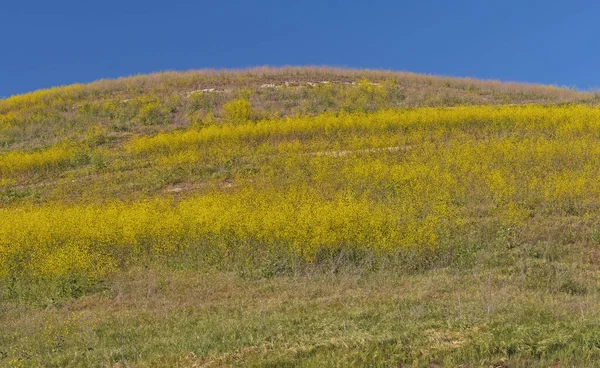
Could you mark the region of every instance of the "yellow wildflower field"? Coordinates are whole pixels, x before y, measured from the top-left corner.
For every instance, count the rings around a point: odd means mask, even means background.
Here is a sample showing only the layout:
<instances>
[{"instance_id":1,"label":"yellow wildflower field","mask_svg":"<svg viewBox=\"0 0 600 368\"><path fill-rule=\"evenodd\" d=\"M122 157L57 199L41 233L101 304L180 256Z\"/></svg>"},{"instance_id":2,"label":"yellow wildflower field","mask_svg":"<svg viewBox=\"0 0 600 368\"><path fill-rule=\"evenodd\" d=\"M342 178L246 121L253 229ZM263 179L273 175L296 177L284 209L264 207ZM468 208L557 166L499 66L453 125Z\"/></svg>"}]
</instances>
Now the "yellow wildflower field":
<instances>
[{"instance_id":1,"label":"yellow wildflower field","mask_svg":"<svg viewBox=\"0 0 600 368\"><path fill-rule=\"evenodd\" d=\"M378 257L405 251L435 254L438 250L461 246L461 240L484 222L497 231L519 229L537 217L560 213L594 214L600 203L600 109L581 105L548 106L526 105L522 106L469 106L450 108L389 109L371 113L327 113L318 115L216 124L147 136L135 136L105 154L106 168L116 159L158 170L188 170L189 187L180 184L175 194L149 195L131 200L117 196L91 200L83 197L68 201L47 200L29 204L17 203L0 208L0 277L50 278L72 276L100 278L120 268L151 261L175 259L182 254L197 254L201 262L225 262L242 249L250 255L254 250L284 253L308 263L332 251L347 250L370 252ZM78 152L61 145L36 152L9 152L0 154L0 184L25 173L52 167L57 171ZM88 146L86 153L91 156L100 152Z\"/></svg>"}]
</instances>

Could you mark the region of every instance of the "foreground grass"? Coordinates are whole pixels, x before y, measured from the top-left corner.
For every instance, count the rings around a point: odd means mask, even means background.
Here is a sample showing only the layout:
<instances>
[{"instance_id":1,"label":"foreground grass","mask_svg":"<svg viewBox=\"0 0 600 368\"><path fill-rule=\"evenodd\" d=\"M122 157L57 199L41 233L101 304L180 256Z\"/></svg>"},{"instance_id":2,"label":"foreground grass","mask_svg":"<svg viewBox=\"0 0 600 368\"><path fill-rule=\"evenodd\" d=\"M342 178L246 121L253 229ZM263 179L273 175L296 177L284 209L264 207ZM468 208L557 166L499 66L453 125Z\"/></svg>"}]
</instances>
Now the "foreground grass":
<instances>
[{"instance_id":1,"label":"foreground grass","mask_svg":"<svg viewBox=\"0 0 600 368\"><path fill-rule=\"evenodd\" d=\"M512 264L493 267L485 262L468 270L449 267L414 273L383 270L367 273L349 267L335 274L323 270L270 278L249 279L230 273L201 273L185 271L134 271L119 275L104 291L43 309L2 305L0 341L0 366L208 366L459 366L551 366L560 362L562 366L593 366L600 357L599 293L596 285L587 281L581 289L565 287L563 276L539 278L525 270L539 260L514 254Z\"/></svg>"}]
</instances>

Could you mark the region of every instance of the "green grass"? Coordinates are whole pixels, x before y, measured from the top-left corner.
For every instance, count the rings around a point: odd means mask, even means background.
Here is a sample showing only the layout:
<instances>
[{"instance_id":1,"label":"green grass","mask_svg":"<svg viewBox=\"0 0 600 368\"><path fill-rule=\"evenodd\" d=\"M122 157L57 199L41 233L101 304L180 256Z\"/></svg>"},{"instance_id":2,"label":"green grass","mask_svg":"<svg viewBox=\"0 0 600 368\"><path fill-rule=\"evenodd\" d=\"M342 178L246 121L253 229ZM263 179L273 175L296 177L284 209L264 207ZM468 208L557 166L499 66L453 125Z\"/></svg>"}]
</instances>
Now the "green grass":
<instances>
[{"instance_id":1,"label":"green grass","mask_svg":"<svg viewBox=\"0 0 600 368\"><path fill-rule=\"evenodd\" d=\"M198 272L163 270L138 270L119 275L101 292L41 309L29 307L5 306L1 322L4 327L0 336L2 364L57 366L75 365L86 366L386 366L551 366L559 362L566 366L593 366L600 356L600 327L597 305L600 300L597 286L584 280L580 285L569 277L567 264L541 261L537 258L507 253L513 260L509 264L492 267L482 260L468 270L450 267L414 272L382 270L370 272L350 267L333 274L325 270L307 270L302 274L250 279L226 272ZM540 266L562 270L548 280L539 279L526 268Z\"/></svg>"}]
</instances>

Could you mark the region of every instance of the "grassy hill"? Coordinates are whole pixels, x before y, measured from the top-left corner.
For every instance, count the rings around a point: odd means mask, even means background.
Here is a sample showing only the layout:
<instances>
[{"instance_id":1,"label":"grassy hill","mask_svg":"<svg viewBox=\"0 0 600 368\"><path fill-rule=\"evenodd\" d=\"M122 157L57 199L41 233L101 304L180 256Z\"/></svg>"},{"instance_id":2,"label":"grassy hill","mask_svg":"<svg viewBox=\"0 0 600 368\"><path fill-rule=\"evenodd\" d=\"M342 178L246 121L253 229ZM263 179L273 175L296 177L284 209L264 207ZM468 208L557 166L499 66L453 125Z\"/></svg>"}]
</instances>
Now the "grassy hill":
<instances>
[{"instance_id":1,"label":"grassy hill","mask_svg":"<svg viewBox=\"0 0 600 368\"><path fill-rule=\"evenodd\" d=\"M263 69L166 73L54 88L0 100L0 366L404 366L593 366L600 356L599 292L600 236L600 95L548 86L435 77L404 73L316 68Z\"/></svg>"}]
</instances>

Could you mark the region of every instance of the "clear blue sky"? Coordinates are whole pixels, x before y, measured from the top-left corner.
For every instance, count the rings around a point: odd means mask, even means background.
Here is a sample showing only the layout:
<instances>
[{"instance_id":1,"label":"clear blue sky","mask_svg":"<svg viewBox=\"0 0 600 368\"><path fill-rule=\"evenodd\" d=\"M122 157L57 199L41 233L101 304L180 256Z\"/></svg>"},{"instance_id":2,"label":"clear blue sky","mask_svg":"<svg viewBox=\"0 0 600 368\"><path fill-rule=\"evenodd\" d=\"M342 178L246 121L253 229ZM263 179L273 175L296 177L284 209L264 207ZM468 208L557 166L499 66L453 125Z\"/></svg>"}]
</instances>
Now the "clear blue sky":
<instances>
[{"instance_id":1,"label":"clear blue sky","mask_svg":"<svg viewBox=\"0 0 600 368\"><path fill-rule=\"evenodd\" d=\"M46 87L158 71L274 65L324 65L409 71L422 73L545 83L587 89L600 87L600 1L584 1L473 0L355 1L305 0L301 1L227 0L195 1L187 0L153 1L104 0L100 1L74 0L24 0L20 1L0 1L0 96L7 96Z\"/></svg>"}]
</instances>

